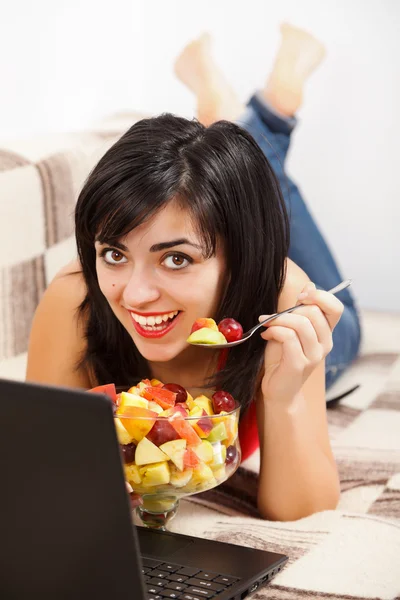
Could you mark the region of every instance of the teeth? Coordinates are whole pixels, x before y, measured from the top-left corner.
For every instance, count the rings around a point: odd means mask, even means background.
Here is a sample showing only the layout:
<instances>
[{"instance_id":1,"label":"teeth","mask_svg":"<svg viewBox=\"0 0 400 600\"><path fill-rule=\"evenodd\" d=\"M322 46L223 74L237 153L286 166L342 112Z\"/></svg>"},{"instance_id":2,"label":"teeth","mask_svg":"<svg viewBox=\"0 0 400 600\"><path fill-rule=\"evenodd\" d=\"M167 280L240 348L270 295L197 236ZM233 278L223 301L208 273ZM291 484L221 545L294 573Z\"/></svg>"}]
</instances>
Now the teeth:
<instances>
[{"instance_id":1,"label":"teeth","mask_svg":"<svg viewBox=\"0 0 400 600\"><path fill-rule=\"evenodd\" d=\"M159 330L163 329L163 327L154 327L161 324L165 323L169 320L173 319L178 313L180 311L173 311L173 312L162 314L164 315L151 316L147 317L140 315L134 314L136 313L130 312L134 320L142 326L147 328L148 327L152 329Z\"/></svg>"}]
</instances>

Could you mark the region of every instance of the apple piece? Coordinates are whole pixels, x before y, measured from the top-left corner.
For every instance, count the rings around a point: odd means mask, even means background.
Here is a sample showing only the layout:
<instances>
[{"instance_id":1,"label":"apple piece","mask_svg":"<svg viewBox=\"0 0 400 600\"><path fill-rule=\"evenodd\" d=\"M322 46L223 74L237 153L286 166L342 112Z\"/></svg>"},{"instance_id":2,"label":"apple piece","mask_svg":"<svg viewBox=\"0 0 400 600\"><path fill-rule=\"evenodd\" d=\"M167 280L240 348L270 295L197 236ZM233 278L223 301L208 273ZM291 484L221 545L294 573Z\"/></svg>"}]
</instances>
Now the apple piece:
<instances>
[{"instance_id":1,"label":"apple piece","mask_svg":"<svg viewBox=\"0 0 400 600\"><path fill-rule=\"evenodd\" d=\"M184 419L180 413L176 413L170 417L169 421L173 427L177 432L181 438L186 439L188 444L194 446L202 443L200 438L189 423L189 422Z\"/></svg>"},{"instance_id":2,"label":"apple piece","mask_svg":"<svg viewBox=\"0 0 400 600\"><path fill-rule=\"evenodd\" d=\"M120 396L119 405L117 410L117 414L122 414L125 408L129 406L135 407L148 408L148 401L144 398L136 394L132 394L127 392L121 392Z\"/></svg>"},{"instance_id":3,"label":"apple piece","mask_svg":"<svg viewBox=\"0 0 400 600\"><path fill-rule=\"evenodd\" d=\"M146 487L151 487L168 484L170 481L170 472L168 464L165 462L161 462L149 465L144 472L143 477L142 485Z\"/></svg>"},{"instance_id":4,"label":"apple piece","mask_svg":"<svg viewBox=\"0 0 400 600\"><path fill-rule=\"evenodd\" d=\"M222 422L213 427L213 428L207 439L208 441L212 443L225 440L228 436L224 422Z\"/></svg>"},{"instance_id":5,"label":"apple piece","mask_svg":"<svg viewBox=\"0 0 400 600\"><path fill-rule=\"evenodd\" d=\"M116 403L117 396L116 392L116 388L114 383L110 383L110 384L101 385L88 390L89 392L94 393L101 393L106 395L110 397L114 404Z\"/></svg>"},{"instance_id":6,"label":"apple piece","mask_svg":"<svg viewBox=\"0 0 400 600\"><path fill-rule=\"evenodd\" d=\"M203 408L202 411L202 415L193 425L193 427L200 438L207 438L214 426L211 418L207 416L207 414Z\"/></svg>"},{"instance_id":7,"label":"apple piece","mask_svg":"<svg viewBox=\"0 0 400 600\"><path fill-rule=\"evenodd\" d=\"M222 466L225 462L227 453L226 447L219 441L212 444L213 452L213 458L210 466L213 470L217 469Z\"/></svg>"},{"instance_id":8,"label":"apple piece","mask_svg":"<svg viewBox=\"0 0 400 600\"><path fill-rule=\"evenodd\" d=\"M191 334L198 330L202 329L203 328L208 328L215 331L219 331L217 323L212 319L210 318L198 318L194 323L192 326L191 330Z\"/></svg>"},{"instance_id":9,"label":"apple piece","mask_svg":"<svg viewBox=\"0 0 400 600\"><path fill-rule=\"evenodd\" d=\"M157 402L163 409L167 409L175 405L176 395L175 393L163 388L153 387L149 386L144 389L143 395L147 400Z\"/></svg>"},{"instance_id":10,"label":"apple piece","mask_svg":"<svg viewBox=\"0 0 400 600\"><path fill-rule=\"evenodd\" d=\"M145 436L138 444L136 449L135 460L136 464L140 466L159 462L168 461L169 457L163 452L154 444L148 439Z\"/></svg>"},{"instance_id":11,"label":"apple piece","mask_svg":"<svg viewBox=\"0 0 400 600\"><path fill-rule=\"evenodd\" d=\"M203 394L198 396L193 400L193 405L202 408L200 409L204 409L207 414L208 415L213 416L214 414L212 403L212 400Z\"/></svg>"},{"instance_id":12,"label":"apple piece","mask_svg":"<svg viewBox=\"0 0 400 600\"><path fill-rule=\"evenodd\" d=\"M165 453L180 471L183 471L184 467L184 461L183 461L187 443L185 439L180 439L171 441L165 443L160 446L160 450Z\"/></svg>"},{"instance_id":13,"label":"apple piece","mask_svg":"<svg viewBox=\"0 0 400 600\"><path fill-rule=\"evenodd\" d=\"M142 481L142 477L140 473L139 469L137 465L125 465L124 468L125 475L125 479L132 485L137 485L141 483Z\"/></svg>"},{"instance_id":14,"label":"apple piece","mask_svg":"<svg viewBox=\"0 0 400 600\"><path fill-rule=\"evenodd\" d=\"M137 407L126 407L123 413L119 414L119 417L124 427L129 433L134 441L138 442L143 439L152 428L157 418L157 413L156 413L145 408Z\"/></svg>"},{"instance_id":15,"label":"apple piece","mask_svg":"<svg viewBox=\"0 0 400 600\"><path fill-rule=\"evenodd\" d=\"M127 430L122 423L120 419L114 417L114 421L118 440L120 444L124 445L129 444L131 443L133 439L131 435Z\"/></svg>"},{"instance_id":16,"label":"apple piece","mask_svg":"<svg viewBox=\"0 0 400 600\"><path fill-rule=\"evenodd\" d=\"M169 417L177 413L181 414L185 419L189 414L188 410L186 408L186 404L181 403L163 411L161 415L162 416Z\"/></svg>"},{"instance_id":17,"label":"apple piece","mask_svg":"<svg viewBox=\"0 0 400 600\"><path fill-rule=\"evenodd\" d=\"M149 410L151 410L155 412L159 415L164 412L164 409L157 403L153 401L148 401L148 406Z\"/></svg>"},{"instance_id":18,"label":"apple piece","mask_svg":"<svg viewBox=\"0 0 400 600\"><path fill-rule=\"evenodd\" d=\"M199 459L205 463L212 463L214 456L213 447L211 443L207 440L203 440L200 445L197 446L192 449L195 454L197 455Z\"/></svg>"},{"instance_id":19,"label":"apple piece","mask_svg":"<svg viewBox=\"0 0 400 600\"><path fill-rule=\"evenodd\" d=\"M211 329L207 328L203 328L196 331L189 336L186 341L190 344L208 344L212 345L217 344L226 344L227 342L225 338L219 331L215 331Z\"/></svg>"},{"instance_id":20,"label":"apple piece","mask_svg":"<svg viewBox=\"0 0 400 600\"><path fill-rule=\"evenodd\" d=\"M192 426L200 438L204 438L208 436L211 431L213 427L213 422L208 416L205 410L196 405L195 404L189 413L189 417L198 417L198 420L191 419L190 422Z\"/></svg>"},{"instance_id":21,"label":"apple piece","mask_svg":"<svg viewBox=\"0 0 400 600\"><path fill-rule=\"evenodd\" d=\"M231 445L235 440L238 434L238 425L237 416L230 414L225 411L221 411L218 415L218 417L213 418L213 423L216 424L224 421L225 425L227 434L227 439L223 442L227 446Z\"/></svg>"},{"instance_id":22,"label":"apple piece","mask_svg":"<svg viewBox=\"0 0 400 600\"><path fill-rule=\"evenodd\" d=\"M167 442L174 440L180 439L180 436L167 419L158 419L154 424L152 428L147 435L147 438L157 446L159 446Z\"/></svg>"},{"instance_id":23,"label":"apple piece","mask_svg":"<svg viewBox=\"0 0 400 600\"><path fill-rule=\"evenodd\" d=\"M191 447L187 448L184 454L183 462L184 460L184 467L188 467L191 468L195 467L200 464L200 461L199 457L195 453Z\"/></svg>"},{"instance_id":24,"label":"apple piece","mask_svg":"<svg viewBox=\"0 0 400 600\"><path fill-rule=\"evenodd\" d=\"M171 484L178 488L181 488L187 485L191 479L193 471L193 468L185 468L182 472L177 469L172 465L170 468L170 484Z\"/></svg>"}]
</instances>

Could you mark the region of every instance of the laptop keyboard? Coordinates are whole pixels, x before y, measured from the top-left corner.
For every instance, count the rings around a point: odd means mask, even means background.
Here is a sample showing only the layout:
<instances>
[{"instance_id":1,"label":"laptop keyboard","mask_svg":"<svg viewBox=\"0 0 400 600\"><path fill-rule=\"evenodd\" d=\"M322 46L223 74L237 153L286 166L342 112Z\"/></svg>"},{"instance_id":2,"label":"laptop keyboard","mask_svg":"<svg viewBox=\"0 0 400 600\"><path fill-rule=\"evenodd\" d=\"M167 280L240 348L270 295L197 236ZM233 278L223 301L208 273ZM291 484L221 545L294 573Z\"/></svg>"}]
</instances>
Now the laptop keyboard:
<instances>
[{"instance_id":1,"label":"laptop keyboard","mask_svg":"<svg viewBox=\"0 0 400 600\"><path fill-rule=\"evenodd\" d=\"M238 581L238 578L200 570L195 568L164 562L157 561L153 559L142 557L143 571L148 600L164 600L169 598L176 600L207 600L213 598L228 588L233 584Z\"/></svg>"}]
</instances>

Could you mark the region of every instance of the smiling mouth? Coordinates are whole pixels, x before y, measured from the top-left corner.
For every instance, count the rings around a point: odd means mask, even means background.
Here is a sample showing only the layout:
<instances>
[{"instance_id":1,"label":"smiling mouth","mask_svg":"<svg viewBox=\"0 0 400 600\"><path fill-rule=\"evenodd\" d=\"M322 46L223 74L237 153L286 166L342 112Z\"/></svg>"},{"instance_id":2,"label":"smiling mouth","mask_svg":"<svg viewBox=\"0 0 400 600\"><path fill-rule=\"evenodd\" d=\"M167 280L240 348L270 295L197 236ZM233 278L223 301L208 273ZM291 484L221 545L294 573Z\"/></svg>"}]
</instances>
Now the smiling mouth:
<instances>
[{"instance_id":1,"label":"smiling mouth","mask_svg":"<svg viewBox=\"0 0 400 600\"><path fill-rule=\"evenodd\" d=\"M129 312L136 330L141 334L160 334L168 331L178 315L180 314L180 311L173 311L171 312L147 317L130 311Z\"/></svg>"}]
</instances>

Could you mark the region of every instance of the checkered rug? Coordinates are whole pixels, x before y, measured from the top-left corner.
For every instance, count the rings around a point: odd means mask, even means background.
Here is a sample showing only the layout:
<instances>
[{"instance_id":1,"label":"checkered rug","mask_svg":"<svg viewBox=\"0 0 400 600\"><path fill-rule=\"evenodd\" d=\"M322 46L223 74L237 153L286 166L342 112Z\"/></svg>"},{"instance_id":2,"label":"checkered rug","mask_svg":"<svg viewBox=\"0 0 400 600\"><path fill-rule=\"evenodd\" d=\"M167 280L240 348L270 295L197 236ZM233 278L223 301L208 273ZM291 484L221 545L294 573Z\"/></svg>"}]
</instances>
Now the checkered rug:
<instances>
[{"instance_id":1,"label":"checkered rug","mask_svg":"<svg viewBox=\"0 0 400 600\"><path fill-rule=\"evenodd\" d=\"M287 554L290 558L285 568L272 582L252 595L253 599L296 600L316 598L334 600L382 599L391 600L400 597L400 353L364 354L352 368L347 378L347 385L357 382L361 387L328 410L329 427L335 456L339 467L342 492L338 510L319 513L297 521L288 523L263 521L258 517L256 505L257 475L259 459L257 455L250 458L233 477L220 487L181 502L181 511L171 524L174 531L241 545Z\"/></svg>"}]
</instances>

